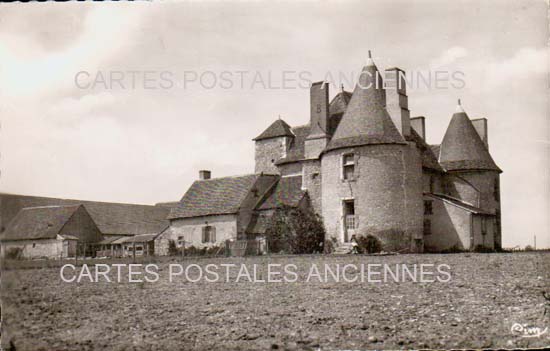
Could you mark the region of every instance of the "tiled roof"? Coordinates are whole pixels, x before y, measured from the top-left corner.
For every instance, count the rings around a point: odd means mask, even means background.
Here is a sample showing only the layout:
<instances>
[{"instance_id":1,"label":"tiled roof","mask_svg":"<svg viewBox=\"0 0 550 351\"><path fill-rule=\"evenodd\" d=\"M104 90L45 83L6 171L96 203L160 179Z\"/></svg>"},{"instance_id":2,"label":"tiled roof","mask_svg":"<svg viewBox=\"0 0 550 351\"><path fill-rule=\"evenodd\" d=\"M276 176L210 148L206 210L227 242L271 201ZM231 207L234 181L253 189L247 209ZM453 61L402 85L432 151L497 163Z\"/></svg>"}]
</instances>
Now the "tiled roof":
<instances>
[{"instance_id":1,"label":"tiled roof","mask_svg":"<svg viewBox=\"0 0 550 351\"><path fill-rule=\"evenodd\" d=\"M63 227L79 207L77 204L76 206L49 206L26 208L22 209L9 224L2 236L2 240L24 240L47 239L55 239Z\"/></svg>"},{"instance_id":2,"label":"tiled roof","mask_svg":"<svg viewBox=\"0 0 550 351\"><path fill-rule=\"evenodd\" d=\"M173 208L170 213L168 219L184 218L213 215L226 214L233 214L237 213L246 197L253 189L260 178L269 178L272 184L276 180L278 176L270 175L250 174L252 175L237 176L195 181L182 198L178 206Z\"/></svg>"},{"instance_id":3,"label":"tiled roof","mask_svg":"<svg viewBox=\"0 0 550 351\"><path fill-rule=\"evenodd\" d=\"M284 206L297 207L304 196L306 192L302 188L302 175L297 176L285 177L280 178L276 185L273 188L266 196L264 200L257 206L257 210L263 210L279 208Z\"/></svg>"},{"instance_id":4,"label":"tiled roof","mask_svg":"<svg viewBox=\"0 0 550 351\"><path fill-rule=\"evenodd\" d=\"M171 208L175 206L180 202L178 201L174 201L170 202L160 202L155 204L155 206L162 207L164 207Z\"/></svg>"},{"instance_id":5,"label":"tiled roof","mask_svg":"<svg viewBox=\"0 0 550 351\"><path fill-rule=\"evenodd\" d=\"M420 150L421 154L422 162L422 167L428 169L438 172L445 172L441 166L438 161L436 156L433 152L431 147L421 138L415 130L411 128L411 135L410 140L415 142Z\"/></svg>"},{"instance_id":6,"label":"tiled roof","mask_svg":"<svg viewBox=\"0 0 550 351\"><path fill-rule=\"evenodd\" d=\"M10 194L0 194L0 217L2 226L6 227L10 220L23 208L30 207L56 205L75 205L82 204L86 209L96 224L102 234L123 235L129 235L160 232L170 224L166 218L171 209L160 206L138 205L131 204L100 202L29 196Z\"/></svg>"},{"instance_id":7,"label":"tiled roof","mask_svg":"<svg viewBox=\"0 0 550 351\"><path fill-rule=\"evenodd\" d=\"M495 215L492 213L487 211L480 208L464 202L459 199L454 198L443 194L426 194L424 195L429 196L440 199L447 202L459 207L463 208L463 209L476 214L489 215Z\"/></svg>"},{"instance_id":8,"label":"tiled roof","mask_svg":"<svg viewBox=\"0 0 550 351\"><path fill-rule=\"evenodd\" d=\"M274 122L263 132L253 140L257 141L271 138L285 136L292 137L294 136L289 125L281 119L279 119Z\"/></svg>"},{"instance_id":9,"label":"tiled roof","mask_svg":"<svg viewBox=\"0 0 550 351\"><path fill-rule=\"evenodd\" d=\"M370 64L363 68L364 74L359 75L359 81L356 86L343 117L325 151L328 151L339 148L369 144L386 144L391 143L404 144L405 141L394 124L385 108L385 93L380 74L374 64Z\"/></svg>"},{"instance_id":10,"label":"tiled roof","mask_svg":"<svg viewBox=\"0 0 550 351\"><path fill-rule=\"evenodd\" d=\"M453 114L449 125L441 144L439 159L440 164L448 171L465 170L491 170L501 172L500 168L496 165L489 152L466 113L462 110Z\"/></svg>"}]
</instances>

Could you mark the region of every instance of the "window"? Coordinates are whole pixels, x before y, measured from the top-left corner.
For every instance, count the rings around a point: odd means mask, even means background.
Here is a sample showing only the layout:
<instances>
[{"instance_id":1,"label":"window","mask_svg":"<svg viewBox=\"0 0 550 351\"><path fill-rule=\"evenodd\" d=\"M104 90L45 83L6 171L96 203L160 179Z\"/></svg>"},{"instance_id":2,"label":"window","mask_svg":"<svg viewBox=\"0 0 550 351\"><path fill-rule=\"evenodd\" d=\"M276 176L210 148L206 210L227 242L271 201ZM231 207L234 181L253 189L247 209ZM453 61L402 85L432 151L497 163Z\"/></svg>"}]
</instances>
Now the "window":
<instances>
[{"instance_id":1,"label":"window","mask_svg":"<svg viewBox=\"0 0 550 351\"><path fill-rule=\"evenodd\" d=\"M429 200L425 200L424 203L424 215L432 215L433 213L433 209L432 205L433 201Z\"/></svg>"},{"instance_id":2,"label":"window","mask_svg":"<svg viewBox=\"0 0 550 351\"><path fill-rule=\"evenodd\" d=\"M212 243L216 242L216 232L215 227L211 226L204 226L202 230L202 243L206 243L210 242Z\"/></svg>"},{"instance_id":3,"label":"window","mask_svg":"<svg viewBox=\"0 0 550 351\"><path fill-rule=\"evenodd\" d=\"M486 218L482 218L481 221L481 233L484 237L487 233L487 222Z\"/></svg>"},{"instance_id":4,"label":"window","mask_svg":"<svg viewBox=\"0 0 550 351\"><path fill-rule=\"evenodd\" d=\"M313 173L312 172L311 179L314 180L319 178L319 173L317 172Z\"/></svg>"},{"instance_id":5,"label":"window","mask_svg":"<svg viewBox=\"0 0 550 351\"><path fill-rule=\"evenodd\" d=\"M345 226L346 230L352 230L356 229L356 221L354 204L354 200L349 200L351 201L345 201L344 204L344 216Z\"/></svg>"},{"instance_id":6,"label":"window","mask_svg":"<svg viewBox=\"0 0 550 351\"><path fill-rule=\"evenodd\" d=\"M178 246L183 246L184 244L184 236L178 236L177 241Z\"/></svg>"},{"instance_id":7,"label":"window","mask_svg":"<svg viewBox=\"0 0 550 351\"><path fill-rule=\"evenodd\" d=\"M430 182L429 185L429 189L430 193L434 193L435 185L435 178L434 176L430 176L429 181Z\"/></svg>"},{"instance_id":8,"label":"window","mask_svg":"<svg viewBox=\"0 0 550 351\"><path fill-rule=\"evenodd\" d=\"M347 154L343 155L343 175L342 175L344 180L353 180L354 178L354 171L355 167L354 154Z\"/></svg>"},{"instance_id":9,"label":"window","mask_svg":"<svg viewBox=\"0 0 550 351\"><path fill-rule=\"evenodd\" d=\"M33 243L32 246L34 249L36 247L36 243Z\"/></svg>"},{"instance_id":10,"label":"window","mask_svg":"<svg viewBox=\"0 0 550 351\"><path fill-rule=\"evenodd\" d=\"M497 176L494 181L494 198L496 201L500 201L500 194L499 183L499 179Z\"/></svg>"},{"instance_id":11,"label":"window","mask_svg":"<svg viewBox=\"0 0 550 351\"><path fill-rule=\"evenodd\" d=\"M431 233L431 220L429 219L424 219L423 225L424 229L424 235L430 235Z\"/></svg>"}]
</instances>

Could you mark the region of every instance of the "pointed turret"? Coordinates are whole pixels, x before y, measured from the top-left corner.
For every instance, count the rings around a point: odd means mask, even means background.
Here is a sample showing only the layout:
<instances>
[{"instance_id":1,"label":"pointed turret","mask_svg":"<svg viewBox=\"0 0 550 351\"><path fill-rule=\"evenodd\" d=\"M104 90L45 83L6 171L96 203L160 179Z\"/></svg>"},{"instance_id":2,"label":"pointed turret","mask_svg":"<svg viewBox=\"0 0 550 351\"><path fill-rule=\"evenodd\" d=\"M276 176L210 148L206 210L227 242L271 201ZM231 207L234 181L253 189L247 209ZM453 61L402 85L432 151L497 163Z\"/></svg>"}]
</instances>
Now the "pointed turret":
<instances>
[{"instance_id":1,"label":"pointed turret","mask_svg":"<svg viewBox=\"0 0 550 351\"><path fill-rule=\"evenodd\" d=\"M369 50L369 57L366 65L363 69L348 106L327 148L327 150L353 146L373 144L405 144L406 142L394 124L385 107L386 103L386 97L383 85L382 77L373 61Z\"/></svg>"},{"instance_id":2,"label":"pointed turret","mask_svg":"<svg viewBox=\"0 0 550 351\"><path fill-rule=\"evenodd\" d=\"M440 164L448 171L483 170L489 170L501 172L500 168L496 165L484 143L481 139L473 124L464 110L459 99L458 104L446 132L441 144L439 160Z\"/></svg>"}]
</instances>

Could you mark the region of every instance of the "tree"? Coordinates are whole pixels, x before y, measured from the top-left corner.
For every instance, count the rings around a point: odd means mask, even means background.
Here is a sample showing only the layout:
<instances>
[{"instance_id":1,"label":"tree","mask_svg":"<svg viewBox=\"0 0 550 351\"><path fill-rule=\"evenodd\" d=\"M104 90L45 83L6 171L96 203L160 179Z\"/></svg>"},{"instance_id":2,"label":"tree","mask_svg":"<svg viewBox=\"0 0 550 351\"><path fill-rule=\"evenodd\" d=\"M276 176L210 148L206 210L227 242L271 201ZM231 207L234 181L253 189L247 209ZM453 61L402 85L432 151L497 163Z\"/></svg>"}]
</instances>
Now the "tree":
<instances>
[{"instance_id":1,"label":"tree","mask_svg":"<svg viewBox=\"0 0 550 351\"><path fill-rule=\"evenodd\" d=\"M282 207L275 211L268 224L266 230L266 238L270 252L282 252L296 254L309 254L319 252L323 252L325 233L324 225L319 215L315 214L312 210L288 207Z\"/></svg>"}]
</instances>

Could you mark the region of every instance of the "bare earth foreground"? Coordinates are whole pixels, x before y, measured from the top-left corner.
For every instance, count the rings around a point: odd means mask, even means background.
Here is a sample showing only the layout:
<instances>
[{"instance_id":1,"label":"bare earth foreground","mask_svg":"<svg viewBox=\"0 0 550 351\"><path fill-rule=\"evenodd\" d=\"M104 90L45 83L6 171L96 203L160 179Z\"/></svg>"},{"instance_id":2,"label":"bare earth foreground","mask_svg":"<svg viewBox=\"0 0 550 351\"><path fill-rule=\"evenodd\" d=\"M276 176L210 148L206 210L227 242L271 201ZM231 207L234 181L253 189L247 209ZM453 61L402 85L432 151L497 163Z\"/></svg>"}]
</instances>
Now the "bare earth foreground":
<instances>
[{"instance_id":1,"label":"bare earth foreground","mask_svg":"<svg viewBox=\"0 0 550 351\"><path fill-rule=\"evenodd\" d=\"M314 349L328 350L345 349L492 348L542 347L550 344L550 331L539 337L526 338L511 330L514 323L550 329L550 308L541 291L550 291L550 253L518 253L514 254L465 254L377 256L300 256L202 259L194 261L200 265L228 263L265 266L269 263L297 264L301 279L297 283L202 282L192 283L179 278L170 283L168 279L168 265L178 260L160 262L160 280L155 283L129 283L125 275L122 283L66 283L60 280L59 268L9 270L2 272L2 295L3 339L11 341L17 350L107 350ZM357 264L448 264L451 268L452 281L446 283L389 282L385 283L305 282L303 275L313 263L321 267L325 264Z\"/></svg>"}]
</instances>

